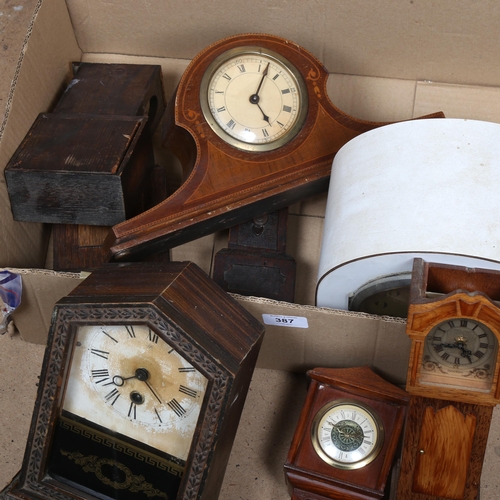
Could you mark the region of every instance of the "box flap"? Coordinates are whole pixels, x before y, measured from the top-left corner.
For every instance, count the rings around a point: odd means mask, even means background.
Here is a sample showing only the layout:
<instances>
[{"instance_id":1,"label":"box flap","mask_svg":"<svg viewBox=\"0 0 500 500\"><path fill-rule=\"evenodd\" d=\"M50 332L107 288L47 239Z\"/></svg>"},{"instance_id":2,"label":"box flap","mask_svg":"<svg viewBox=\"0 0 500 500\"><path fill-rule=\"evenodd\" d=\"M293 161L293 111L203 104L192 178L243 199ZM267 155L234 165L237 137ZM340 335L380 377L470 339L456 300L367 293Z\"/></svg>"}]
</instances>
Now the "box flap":
<instances>
[{"instance_id":1,"label":"box flap","mask_svg":"<svg viewBox=\"0 0 500 500\"><path fill-rule=\"evenodd\" d=\"M84 52L109 53L190 59L207 46L226 36L250 32L275 34L299 44L319 58L330 72L335 73L418 80L445 81L452 83L494 85L500 81L500 68L497 63L497 55L500 50L500 38L491 35L497 32L500 12L492 0L473 1L459 0L448 2L384 0L376 3L357 0L346 2L319 0L313 3L296 0L273 2L262 0L250 3L239 0L222 0L201 5L194 2L178 4L159 2L138 2L131 0L67 0L78 43ZM131 33L135 41L131 45Z\"/></svg>"},{"instance_id":2,"label":"box flap","mask_svg":"<svg viewBox=\"0 0 500 500\"><path fill-rule=\"evenodd\" d=\"M73 290L83 280L83 275L75 273L59 273L41 269L37 270L29 269L9 269L10 271L21 274L23 286L21 305L11 314L12 318L23 340L31 343L40 344L46 343L54 306L56 302Z\"/></svg>"},{"instance_id":3,"label":"box flap","mask_svg":"<svg viewBox=\"0 0 500 500\"><path fill-rule=\"evenodd\" d=\"M276 317L294 318L300 326L296 327L286 323L266 324L266 331L257 366L263 368L297 372L302 372L318 366L340 367L350 367L356 365L370 365L382 376L391 382L400 385L405 383L411 343L405 332L406 321L398 318L383 317L310 306L303 306L254 297L235 296L242 305L257 318L265 322L264 314Z\"/></svg>"}]
</instances>

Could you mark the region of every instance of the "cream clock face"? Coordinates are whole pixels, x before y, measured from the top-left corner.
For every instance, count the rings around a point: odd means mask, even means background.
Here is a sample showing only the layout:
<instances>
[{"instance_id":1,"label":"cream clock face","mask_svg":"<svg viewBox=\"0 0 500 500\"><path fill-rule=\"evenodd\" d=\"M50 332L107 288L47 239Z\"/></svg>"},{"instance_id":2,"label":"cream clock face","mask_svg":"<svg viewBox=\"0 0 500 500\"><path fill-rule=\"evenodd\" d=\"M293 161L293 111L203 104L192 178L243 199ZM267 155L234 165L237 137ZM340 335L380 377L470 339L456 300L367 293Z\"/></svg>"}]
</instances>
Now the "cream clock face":
<instances>
[{"instance_id":1,"label":"cream clock face","mask_svg":"<svg viewBox=\"0 0 500 500\"><path fill-rule=\"evenodd\" d=\"M228 143L242 150L255 151L269 151L287 144L300 130L305 120L307 112L307 91L301 75L289 62L278 54L258 47L243 47L228 51L214 60L205 73L201 83L200 98L202 108L205 118L216 134Z\"/></svg>"},{"instance_id":2,"label":"cream clock face","mask_svg":"<svg viewBox=\"0 0 500 500\"><path fill-rule=\"evenodd\" d=\"M82 326L77 329L75 346L62 408L70 413L186 461L207 386L207 379L187 361L166 343L147 325L127 325Z\"/></svg>"},{"instance_id":3,"label":"cream clock face","mask_svg":"<svg viewBox=\"0 0 500 500\"><path fill-rule=\"evenodd\" d=\"M489 390L494 373L497 348L497 341L495 336L489 328L476 320L463 318L445 320L433 328L426 338L422 363L422 382L439 383Z\"/></svg>"},{"instance_id":4,"label":"cream clock face","mask_svg":"<svg viewBox=\"0 0 500 500\"><path fill-rule=\"evenodd\" d=\"M375 459L382 447L384 432L382 423L374 411L356 401L344 400L338 400L324 406L315 417L312 428L312 440L314 448L320 457L329 464L335 467L343 469L357 469L365 466Z\"/></svg>"}]
</instances>

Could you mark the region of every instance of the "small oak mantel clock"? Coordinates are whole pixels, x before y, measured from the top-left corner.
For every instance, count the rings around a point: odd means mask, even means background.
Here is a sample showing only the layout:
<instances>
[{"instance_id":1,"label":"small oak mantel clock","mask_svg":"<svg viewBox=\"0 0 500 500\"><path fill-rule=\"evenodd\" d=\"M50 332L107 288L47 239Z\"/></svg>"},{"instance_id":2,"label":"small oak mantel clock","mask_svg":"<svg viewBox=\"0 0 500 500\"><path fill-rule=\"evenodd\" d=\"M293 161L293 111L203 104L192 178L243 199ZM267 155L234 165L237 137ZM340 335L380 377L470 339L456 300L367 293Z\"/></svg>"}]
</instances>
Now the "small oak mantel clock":
<instances>
[{"instance_id":1,"label":"small oak mantel clock","mask_svg":"<svg viewBox=\"0 0 500 500\"><path fill-rule=\"evenodd\" d=\"M263 326L192 263L134 263L130 264L108 264L95 271L72 292L55 306L36 404L22 468L19 474L0 495L4 500L147 499L170 500L217 499L263 335Z\"/></svg>"},{"instance_id":2,"label":"small oak mantel clock","mask_svg":"<svg viewBox=\"0 0 500 500\"><path fill-rule=\"evenodd\" d=\"M421 500L442 498L457 500L478 498L482 467L493 409L500 400L499 362L500 316L500 271L430 263L415 258L413 266L407 326L406 331L412 342L406 387L411 396L398 484L398 498Z\"/></svg>"},{"instance_id":3,"label":"small oak mantel clock","mask_svg":"<svg viewBox=\"0 0 500 500\"><path fill-rule=\"evenodd\" d=\"M298 422L284 467L286 480L292 500L323 500L335 498L346 500L363 500L383 498L387 480L404 423L409 394L376 375L368 366L344 369L318 368L306 372L311 380L305 403Z\"/></svg>"}]
</instances>

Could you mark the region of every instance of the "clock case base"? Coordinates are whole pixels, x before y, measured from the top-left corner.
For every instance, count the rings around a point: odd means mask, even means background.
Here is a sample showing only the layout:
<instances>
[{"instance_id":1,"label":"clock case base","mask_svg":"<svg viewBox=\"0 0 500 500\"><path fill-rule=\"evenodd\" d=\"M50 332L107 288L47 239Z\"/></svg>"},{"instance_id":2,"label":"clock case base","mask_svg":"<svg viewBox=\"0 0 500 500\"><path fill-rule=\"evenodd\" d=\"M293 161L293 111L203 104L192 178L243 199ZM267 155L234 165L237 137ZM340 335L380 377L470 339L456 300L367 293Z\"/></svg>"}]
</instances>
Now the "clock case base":
<instances>
[{"instance_id":1,"label":"clock case base","mask_svg":"<svg viewBox=\"0 0 500 500\"><path fill-rule=\"evenodd\" d=\"M290 302L294 302L296 270L296 262L291 256L286 254L286 240L288 208L279 211L270 213L234 227L230 229L228 247L218 252L215 256L213 278L225 291L248 296L250 295Z\"/></svg>"},{"instance_id":2,"label":"clock case base","mask_svg":"<svg viewBox=\"0 0 500 500\"><path fill-rule=\"evenodd\" d=\"M397 498L412 500L437 500L441 499L460 500L478 500L479 496L482 468L488 437L493 407L428 398L412 395L408 412L403 454L401 461L397 491Z\"/></svg>"}]
</instances>

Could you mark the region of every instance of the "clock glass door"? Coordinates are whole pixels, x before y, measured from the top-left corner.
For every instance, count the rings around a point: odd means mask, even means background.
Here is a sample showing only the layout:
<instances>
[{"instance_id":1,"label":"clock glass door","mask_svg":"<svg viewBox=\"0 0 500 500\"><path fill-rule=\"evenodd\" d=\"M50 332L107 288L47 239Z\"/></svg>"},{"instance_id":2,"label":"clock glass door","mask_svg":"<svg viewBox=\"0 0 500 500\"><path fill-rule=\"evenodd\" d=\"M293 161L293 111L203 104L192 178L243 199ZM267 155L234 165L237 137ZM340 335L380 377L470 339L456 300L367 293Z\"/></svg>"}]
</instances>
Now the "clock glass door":
<instances>
[{"instance_id":1,"label":"clock glass door","mask_svg":"<svg viewBox=\"0 0 500 500\"><path fill-rule=\"evenodd\" d=\"M161 338L156 331L146 324L81 325L77 329L60 414L56 422L53 444L49 459L49 475L73 487L90 491L98 496L112 498L175 498L179 487L207 387L207 379L181 355Z\"/></svg>"},{"instance_id":2,"label":"clock glass door","mask_svg":"<svg viewBox=\"0 0 500 500\"><path fill-rule=\"evenodd\" d=\"M473 319L460 318L446 320L440 323L433 328L426 338L422 360L421 382L431 384L442 384L482 391L489 391L492 386L495 370L498 343L495 335L487 326Z\"/></svg>"}]
</instances>

